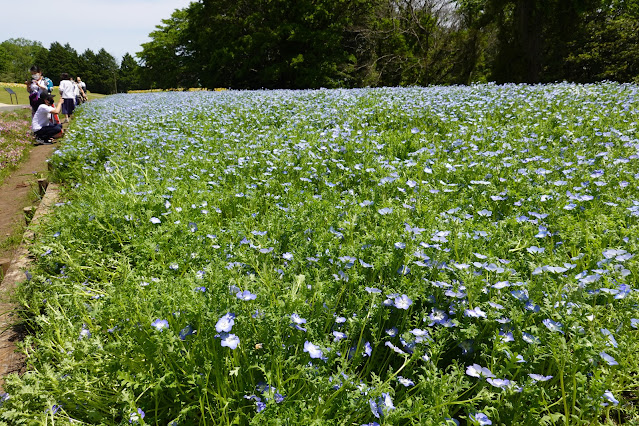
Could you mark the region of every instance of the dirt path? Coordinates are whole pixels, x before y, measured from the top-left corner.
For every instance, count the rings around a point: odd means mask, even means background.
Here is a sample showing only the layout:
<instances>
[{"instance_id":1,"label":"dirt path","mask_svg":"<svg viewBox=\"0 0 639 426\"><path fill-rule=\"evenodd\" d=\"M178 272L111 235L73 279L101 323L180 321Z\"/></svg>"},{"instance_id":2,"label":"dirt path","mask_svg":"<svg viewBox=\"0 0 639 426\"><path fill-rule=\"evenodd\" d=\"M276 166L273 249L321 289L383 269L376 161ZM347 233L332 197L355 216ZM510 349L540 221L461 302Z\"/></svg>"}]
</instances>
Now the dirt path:
<instances>
[{"instance_id":1,"label":"dirt path","mask_svg":"<svg viewBox=\"0 0 639 426\"><path fill-rule=\"evenodd\" d=\"M24 223L23 208L29 206L36 205L38 201L37 192L37 179L45 177L48 169L47 160L56 148L58 144L35 146L31 149L28 160L21 164L20 168L12 173L0 187L0 243L5 241L9 237ZM6 249L0 252L0 263L4 264L6 260L11 258L12 249Z\"/></svg>"},{"instance_id":2,"label":"dirt path","mask_svg":"<svg viewBox=\"0 0 639 426\"><path fill-rule=\"evenodd\" d=\"M13 172L0 187L0 242L7 242L7 239L11 239L11 246L0 250L0 263L3 269L3 275L18 251L16 245L20 243L24 229L24 208L37 205L39 201L37 180L46 176L48 169L47 160L58 145L48 145L34 146L31 150L27 161L21 164L20 168ZM9 284L5 279L0 287L0 391L3 381L1 376L14 372L21 372L24 368L24 356L16 351L16 342L22 338L23 332L20 327L14 325L15 319L11 312L16 308L9 301L13 283Z\"/></svg>"}]
</instances>

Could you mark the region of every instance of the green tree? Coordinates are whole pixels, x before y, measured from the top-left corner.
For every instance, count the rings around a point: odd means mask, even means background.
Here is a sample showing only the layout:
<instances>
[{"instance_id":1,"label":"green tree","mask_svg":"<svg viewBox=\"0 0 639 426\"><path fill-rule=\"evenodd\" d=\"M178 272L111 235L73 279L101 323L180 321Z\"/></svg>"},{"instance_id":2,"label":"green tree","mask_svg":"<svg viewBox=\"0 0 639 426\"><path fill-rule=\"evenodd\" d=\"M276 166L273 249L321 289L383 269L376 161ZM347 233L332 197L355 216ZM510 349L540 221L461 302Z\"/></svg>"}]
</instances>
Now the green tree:
<instances>
[{"instance_id":1,"label":"green tree","mask_svg":"<svg viewBox=\"0 0 639 426\"><path fill-rule=\"evenodd\" d=\"M48 50L40 51L37 56L37 63L43 71L44 75L50 78L55 84L59 84L62 73L67 73L71 76L76 76L79 69L79 57L76 51L68 44L62 45L57 42L53 42L50 46Z\"/></svg>"},{"instance_id":2,"label":"green tree","mask_svg":"<svg viewBox=\"0 0 639 426\"><path fill-rule=\"evenodd\" d=\"M112 94L118 92L117 83L117 75L119 67L115 58L102 47L95 56L92 66L93 74L91 77L91 86L90 90L94 92L106 94ZM89 88L89 83L87 83L87 88Z\"/></svg>"},{"instance_id":3,"label":"green tree","mask_svg":"<svg viewBox=\"0 0 639 426\"><path fill-rule=\"evenodd\" d=\"M354 59L346 44L349 37L348 29L362 22L371 2L364 0L302 0L291 3L285 0L245 0L240 2L220 0L205 0L201 3L193 4L189 11L189 35L195 42L197 58L205 58L204 71L216 85L243 88L305 88L347 86L352 83L349 68Z\"/></svg>"},{"instance_id":4,"label":"green tree","mask_svg":"<svg viewBox=\"0 0 639 426\"><path fill-rule=\"evenodd\" d=\"M118 89L121 93L130 90L140 89L140 76L141 68L131 54L127 53L123 56L118 73Z\"/></svg>"},{"instance_id":5,"label":"green tree","mask_svg":"<svg viewBox=\"0 0 639 426\"><path fill-rule=\"evenodd\" d=\"M10 58L8 53L6 49L3 45L0 44L0 81L6 81L8 80L4 77L8 70L10 65Z\"/></svg>"},{"instance_id":6,"label":"green tree","mask_svg":"<svg viewBox=\"0 0 639 426\"><path fill-rule=\"evenodd\" d=\"M364 42L358 50L358 69L365 85L418 85L455 83L464 82L464 78L457 74L461 68L459 62L464 59L460 54L463 37L459 37L461 22L457 17L457 12L449 0L387 0L375 4L374 13L370 15L366 24L360 31L359 40Z\"/></svg>"},{"instance_id":7,"label":"green tree","mask_svg":"<svg viewBox=\"0 0 639 426\"><path fill-rule=\"evenodd\" d=\"M4 41L0 44L6 53L8 60L5 65L5 69L2 75L2 80L8 82L22 83L29 78L29 69L34 65L40 66L36 61L36 57L39 56L39 53L46 50L40 42L28 40L23 38L9 39Z\"/></svg>"},{"instance_id":8,"label":"green tree","mask_svg":"<svg viewBox=\"0 0 639 426\"><path fill-rule=\"evenodd\" d=\"M176 10L169 19L163 19L161 25L156 26L156 30L149 34L151 41L142 45L142 51L136 55L141 59L143 67L142 74L146 84L153 88L164 88L198 86L196 69L198 68L187 34L186 28L189 24L188 19L187 9ZM206 27L201 30L206 32ZM200 58L199 63L203 62Z\"/></svg>"},{"instance_id":9,"label":"green tree","mask_svg":"<svg viewBox=\"0 0 639 426\"><path fill-rule=\"evenodd\" d=\"M92 50L88 49L79 55L79 67L78 74L85 83L88 91L94 91L97 93L101 93L95 89L94 83L97 83L98 79L98 69L96 55Z\"/></svg>"},{"instance_id":10,"label":"green tree","mask_svg":"<svg viewBox=\"0 0 639 426\"><path fill-rule=\"evenodd\" d=\"M585 16L584 22L577 36L570 45L570 51L566 56L564 65L568 79L580 82L588 82L604 80L609 80L625 82L639 82L639 0L604 2Z\"/></svg>"}]
</instances>

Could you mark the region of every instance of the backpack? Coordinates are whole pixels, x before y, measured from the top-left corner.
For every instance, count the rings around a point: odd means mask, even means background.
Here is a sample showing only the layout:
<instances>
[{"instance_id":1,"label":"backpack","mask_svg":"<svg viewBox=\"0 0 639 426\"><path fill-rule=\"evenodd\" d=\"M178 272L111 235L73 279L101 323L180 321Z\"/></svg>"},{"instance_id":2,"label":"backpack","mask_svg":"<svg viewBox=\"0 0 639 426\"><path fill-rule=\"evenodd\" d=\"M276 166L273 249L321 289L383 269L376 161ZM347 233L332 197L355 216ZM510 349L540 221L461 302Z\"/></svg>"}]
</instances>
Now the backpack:
<instances>
[{"instance_id":1,"label":"backpack","mask_svg":"<svg viewBox=\"0 0 639 426\"><path fill-rule=\"evenodd\" d=\"M44 82L46 83L48 92L49 94L52 93L54 86L53 82L47 77L43 77Z\"/></svg>"},{"instance_id":2,"label":"backpack","mask_svg":"<svg viewBox=\"0 0 639 426\"><path fill-rule=\"evenodd\" d=\"M33 106L39 99L39 93L36 89L36 91L30 93L29 96L29 100L31 105Z\"/></svg>"}]
</instances>

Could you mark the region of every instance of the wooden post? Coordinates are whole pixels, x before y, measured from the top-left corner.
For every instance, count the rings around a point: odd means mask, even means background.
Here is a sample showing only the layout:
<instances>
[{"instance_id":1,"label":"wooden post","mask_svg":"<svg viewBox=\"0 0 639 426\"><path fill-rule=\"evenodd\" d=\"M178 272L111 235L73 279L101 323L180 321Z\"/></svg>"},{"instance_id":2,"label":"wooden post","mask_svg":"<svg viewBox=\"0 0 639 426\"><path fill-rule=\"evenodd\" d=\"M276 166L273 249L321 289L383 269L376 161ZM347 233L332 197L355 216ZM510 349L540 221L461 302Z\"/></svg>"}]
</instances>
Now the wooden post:
<instances>
[{"instance_id":1,"label":"wooden post","mask_svg":"<svg viewBox=\"0 0 639 426\"><path fill-rule=\"evenodd\" d=\"M48 180L45 178L41 178L43 179L38 179L38 183L39 195L42 196L45 194L48 184Z\"/></svg>"}]
</instances>

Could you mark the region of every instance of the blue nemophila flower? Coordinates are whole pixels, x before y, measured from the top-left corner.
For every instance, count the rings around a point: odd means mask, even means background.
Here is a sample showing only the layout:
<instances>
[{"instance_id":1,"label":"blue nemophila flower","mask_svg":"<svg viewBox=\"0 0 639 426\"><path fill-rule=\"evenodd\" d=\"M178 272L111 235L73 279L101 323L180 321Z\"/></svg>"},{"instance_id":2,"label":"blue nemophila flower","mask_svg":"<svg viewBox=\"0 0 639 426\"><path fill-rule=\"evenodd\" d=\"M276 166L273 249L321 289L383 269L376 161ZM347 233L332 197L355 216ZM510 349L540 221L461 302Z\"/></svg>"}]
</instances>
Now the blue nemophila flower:
<instances>
[{"instance_id":1,"label":"blue nemophila flower","mask_svg":"<svg viewBox=\"0 0 639 426\"><path fill-rule=\"evenodd\" d=\"M441 325L445 327L454 327L455 325L445 312L441 310L433 308L432 313L428 316L431 321L428 326L432 326L435 324Z\"/></svg>"},{"instance_id":2,"label":"blue nemophila flower","mask_svg":"<svg viewBox=\"0 0 639 426\"><path fill-rule=\"evenodd\" d=\"M633 318L631 318L630 323L631 323L631 327L636 329L639 328L639 319Z\"/></svg>"},{"instance_id":3,"label":"blue nemophila flower","mask_svg":"<svg viewBox=\"0 0 639 426\"><path fill-rule=\"evenodd\" d=\"M517 289L519 290L514 290L509 293L515 298L523 302L526 302L529 298L528 293L526 289Z\"/></svg>"},{"instance_id":4,"label":"blue nemophila flower","mask_svg":"<svg viewBox=\"0 0 639 426\"><path fill-rule=\"evenodd\" d=\"M503 389L507 387L511 386L512 382L511 381L506 379L492 378L487 378L487 382L493 386L496 387Z\"/></svg>"},{"instance_id":5,"label":"blue nemophila flower","mask_svg":"<svg viewBox=\"0 0 639 426\"><path fill-rule=\"evenodd\" d=\"M614 405L618 405L619 402L614 396L610 390L606 390L603 395L602 397L606 400L610 402Z\"/></svg>"},{"instance_id":6,"label":"blue nemophila flower","mask_svg":"<svg viewBox=\"0 0 639 426\"><path fill-rule=\"evenodd\" d=\"M524 309L531 311L536 313L540 311L541 307L538 305L534 303L529 300L529 302L528 300L524 306Z\"/></svg>"},{"instance_id":7,"label":"blue nemophila flower","mask_svg":"<svg viewBox=\"0 0 639 426\"><path fill-rule=\"evenodd\" d=\"M616 348L618 347L618 344L616 340L612 334L608 329L604 328L600 330L603 335L606 336L607 342L608 345L613 347Z\"/></svg>"},{"instance_id":8,"label":"blue nemophila flower","mask_svg":"<svg viewBox=\"0 0 639 426\"><path fill-rule=\"evenodd\" d=\"M412 380L405 378L401 376L397 376L397 379L399 383L406 387L414 386L415 384Z\"/></svg>"},{"instance_id":9,"label":"blue nemophila flower","mask_svg":"<svg viewBox=\"0 0 639 426\"><path fill-rule=\"evenodd\" d=\"M372 353L372 348L370 342L366 341L364 345L364 351L363 356L368 356L370 357Z\"/></svg>"},{"instance_id":10,"label":"blue nemophila flower","mask_svg":"<svg viewBox=\"0 0 639 426\"><path fill-rule=\"evenodd\" d=\"M192 326L190 325L188 325L182 329L179 333L179 337L181 340L185 340L187 336L194 334L195 332Z\"/></svg>"},{"instance_id":11,"label":"blue nemophila flower","mask_svg":"<svg viewBox=\"0 0 639 426\"><path fill-rule=\"evenodd\" d=\"M385 330L386 334L387 334L392 337L394 337L398 335L399 331L396 327L391 327L393 328L387 329Z\"/></svg>"},{"instance_id":12,"label":"blue nemophila flower","mask_svg":"<svg viewBox=\"0 0 639 426\"><path fill-rule=\"evenodd\" d=\"M381 415L383 415L383 413L382 411L375 400L371 399L369 401L369 405L372 413L376 418L380 418Z\"/></svg>"},{"instance_id":13,"label":"blue nemophila flower","mask_svg":"<svg viewBox=\"0 0 639 426\"><path fill-rule=\"evenodd\" d=\"M514 340L514 337L512 332L508 332L500 331L498 335L502 342L506 343L515 341Z\"/></svg>"},{"instance_id":14,"label":"blue nemophila flower","mask_svg":"<svg viewBox=\"0 0 639 426\"><path fill-rule=\"evenodd\" d=\"M227 313L218 320L215 327L217 332L219 333L224 332L230 332L234 324L235 314L233 313Z\"/></svg>"},{"instance_id":15,"label":"blue nemophila flower","mask_svg":"<svg viewBox=\"0 0 639 426\"><path fill-rule=\"evenodd\" d=\"M369 293L374 294L378 294L383 292L379 289L370 287L365 287L365 290Z\"/></svg>"},{"instance_id":16,"label":"blue nemophila flower","mask_svg":"<svg viewBox=\"0 0 639 426\"><path fill-rule=\"evenodd\" d=\"M486 209L483 209L477 212L479 215L484 217L488 217L492 216L492 211L490 211Z\"/></svg>"},{"instance_id":17,"label":"blue nemophila flower","mask_svg":"<svg viewBox=\"0 0 639 426\"><path fill-rule=\"evenodd\" d=\"M236 349L240 342L239 337L234 334L224 332L220 334L221 342L221 346L226 347L228 347L233 350Z\"/></svg>"},{"instance_id":18,"label":"blue nemophila flower","mask_svg":"<svg viewBox=\"0 0 639 426\"><path fill-rule=\"evenodd\" d=\"M161 223L161 220L159 218L155 217L151 217L150 221L152 222L150 223L157 224Z\"/></svg>"},{"instance_id":19,"label":"blue nemophila flower","mask_svg":"<svg viewBox=\"0 0 639 426\"><path fill-rule=\"evenodd\" d=\"M282 259L283 257L284 259L289 261L293 259L293 254L288 252L282 255Z\"/></svg>"},{"instance_id":20,"label":"blue nemophila flower","mask_svg":"<svg viewBox=\"0 0 639 426\"><path fill-rule=\"evenodd\" d=\"M522 339L527 343L532 344L536 344L540 343L540 339L528 333L524 332L522 332Z\"/></svg>"},{"instance_id":21,"label":"blue nemophila flower","mask_svg":"<svg viewBox=\"0 0 639 426\"><path fill-rule=\"evenodd\" d=\"M473 309L467 309L464 311L464 315L468 317L479 318L486 318L486 313L483 311L478 307L477 307Z\"/></svg>"},{"instance_id":22,"label":"blue nemophila flower","mask_svg":"<svg viewBox=\"0 0 639 426\"><path fill-rule=\"evenodd\" d=\"M200 287L195 287L194 290L195 292L199 292L204 293L206 292L206 287L202 286L198 286Z\"/></svg>"},{"instance_id":23,"label":"blue nemophila flower","mask_svg":"<svg viewBox=\"0 0 639 426\"><path fill-rule=\"evenodd\" d=\"M382 393L381 397L379 397L376 401L372 399L369 400L369 404L372 412L375 417L380 418L384 416L384 412L386 411L395 409L392 399L388 393Z\"/></svg>"},{"instance_id":24,"label":"blue nemophila flower","mask_svg":"<svg viewBox=\"0 0 639 426\"><path fill-rule=\"evenodd\" d=\"M406 245L405 243L401 242L395 242L394 245L395 248L398 249L405 249Z\"/></svg>"},{"instance_id":25,"label":"blue nemophila flower","mask_svg":"<svg viewBox=\"0 0 639 426\"><path fill-rule=\"evenodd\" d=\"M299 325L303 324L307 322L306 319L300 317L297 313L293 313L290 317L293 324L298 325Z\"/></svg>"},{"instance_id":26,"label":"blue nemophila flower","mask_svg":"<svg viewBox=\"0 0 639 426\"><path fill-rule=\"evenodd\" d=\"M395 352L401 355L405 355L406 353L400 348L392 344L391 342L387 341L385 342L385 346L389 347L391 349Z\"/></svg>"},{"instance_id":27,"label":"blue nemophila flower","mask_svg":"<svg viewBox=\"0 0 639 426\"><path fill-rule=\"evenodd\" d=\"M550 331L555 332L560 332L561 334L565 334L562 330L563 325L560 323L547 318L542 321L542 322Z\"/></svg>"},{"instance_id":28,"label":"blue nemophila flower","mask_svg":"<svg viewBox=\"0 0 639 426\"><path fill-rule=\"evenodd\" d=\"M397 271L398 274L401 275L407 275L410 273L410 269L408 266L404 265L402 265Z\"/></svg>"},{"instance_id":29,"label":"blue nemophila flower","mask_svg":"<svg viewBox=\"0 0 639 426\"><path fill-rule=\"evenodd\" d=\"M304 346L304 352L307 352L312 359L322 359L323 357L323 353L319 346L315 345L309 341L305 341Z\"/></svg>"},{"instance_id":30,"label":"blue nemophila flower","mask_svg":"<svg viewBox=\"0 0 639 426\"><path fill-rule=\"evenodd\" d=\"M613 357L606 353L607 352L602 351L601 353L600 351L600 355L605 362L610 366L618 365L618 363Z\"/></svg>"},{"instance_id":31,"label":"blue nemophila flower","mask_svg":"<svg viewBox=\"0 0 639 426\"><path fill-rule=\"evenodd\" d=\"M534 374L527 374L534 380L532 381L538 382L536 381L544 382L549 380L553 378L554 377L550 375L548 376L541 375L532 373Z\"/></svg>"},{"instance_id":32,"label":"blue nemophila flower","mask_svg":"<svg viewBox=\"0 0 639 426\"><path fill-rule=\"evenodd\" d=\"M359 262L362 267L367 268L371 268L374 266L371 264L369 264L364 261L361 259L359 259Z\"/></svg>"},{"instance_id":33,"label":"blue nemophila flower","mask_svg":"<svg viewBox=\"0 0 639 426\"><path fill-rule=\"evenodd\" d=\"M144 411L141 409L139 407L135 413L131 413L129 419L129 423L139 423L140 420L144 419L145 415Z\"/></svg>"},{"instance_id":34,"label":"blue nemophila flower","mask_svg":"<svg viewBox=\"0 0 639 426\"><path fill-rule=\"evenodd\" d=\"M344 339L348 336L345 333L337 331L333 331L332 333L334 337L334 341L336 342L340 340Z\"/></svg>"},{"instance_id":35,"label":"blue nemophila flower","mask_svg":"<svg viewBox=\"0 0 639 426\"><path fill-rule=\"evenodd\" d=\"M407 310L412 304L413 303L411 299L405 294L402 294L402 295L395 298L394 301L394 306L399 309Z\"/></svg>"},{"instance_id":36,"label":"blue nemophila flower","mask_svg":"<svg viewBox=\"0 0 639 426\"><path fill-rule=\"evenodd\" d=\"M517 354L515 358L515 362L520 363L526 363L526 361L521 354ZM508 359L511 360L513 355L507 350L504 351ZM512 333L508 333L511 335L512 337Z\"/></svg>"},{"instance_id":37,"label":"blue nemophila flower","mask_svg":"<svg viewBox=\"0 0 639 426\"><path fill-rule=\"evenodd\" d=\"M44 411L47 412L50 410L51 410L52 414L54 414L54 415L58 412L61 407L62 409L62 405L60 405L56 404L52 406L51 409L48 409Z\"/></svg>"},{"instance_id":38,"label":"blue nemophila flower","mask_svg":"<svg viewBox=\"0 0 639 426\"><path fill-rule=\"evenodd\" d=\"M191 232L196 232L198 229L198 227L196 223L194 222L190 222L189 221L188 226Z\"/></svg>"},{"instance_id":39,"label":"blue nemophila flower","mask_svg":"<svg viewBox=\"0 0 639 426\"><path fill-rule=\"evenodd\" d=\"M526 249L528 253L535 254L539 253L543 253L545 250L545 248L541 248L536 246L531 246Z\"/></svg>"},{"instance_id":40,"label":"blue nemophila flower","mask_svg":"<svg viewBox=\"0 0 639 426\"><path fill-rule=\"evenodd\" d=\"M481 365L475 364L471 364L473 365L468 366L466 370L466 374L472 377L483 378L494 378L495 376L488 368L480 366Z\"/></svg>"},{"instance_id":41,"label":"blue nemophila flower","mask_svg":"<svg viewBox=\"0 0 639 426\"><path fill-rule=\"evenodd\" d=\"M379 209L378 212L381 215L387 215L393 212L393 209L391 208L386 207L386 208Z\"/></svg>"},{"instance_id":42,"label":"blue nemophila flower","mask_svg":"<svg viewBox=\"0 0 639 426\"><path fill-rule=\"evenodd\" d=\"M157 331L161 331L166 328L169 328L169 325L167 320L159 319L157 319L151 323L152 327L154 327Z\"/></svg>"},{"instance_id":43,"label":"blue nemophila flower","mask_svg":"<svg viewBox=\"0 0 639 426\"><path fill-rule=\"evenodd\" d=\"M243 290L245 291L238 292L236 295L237 298L244 301L248 301L256 299L256 295L247 290Z\"/></svg>"},{"instance_id":44,"label":"blue nemophila flower","mask_svg":"<svg viewBox=\"0 0 639 426\"><path fill-rule=\"evenodd\" d=\"M481 426L492 425L492 422L484 413L478 412L479 413L469 414L469 420L474 423L475 423Z\"/></svg>"},{"instance_id":45,"label":"blue nemophila flower","mask_svg":"<svg viewBox=\"0 0 639 426\"><path fill-rule=\"evenodd\" d=\"M541 224L538 229L539 229L539 232L534 236L537 238L543 238L545 237L552 236L552 233L549 232L545 226L541 226Z\"/></svg>"},{"instance_id":46,"label":"blue nemophila flower","mask_svg":"<svg viewBox=\"0 0 639 426\"><path fill-rule=\"evenodd\" d=\"M80 332L79 339L88 338L90 338L92 334L91 333L89 329L87 327L84 323Z\"/></svg>"},{"instance_id":47,"label":"blue nemophila flower","mask_svg":"<svg viewBox=\"0 0 639 426\"><path fill-rule=\"evenodd\" d=\"M421 343L428 340L429 336L428 330L424 330L416 328L412 330L411 329L411 334L413 334L416 338L416 343Z\"/></svg>"}]
</instances>

